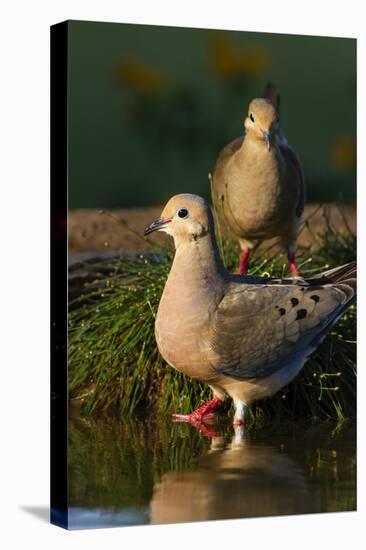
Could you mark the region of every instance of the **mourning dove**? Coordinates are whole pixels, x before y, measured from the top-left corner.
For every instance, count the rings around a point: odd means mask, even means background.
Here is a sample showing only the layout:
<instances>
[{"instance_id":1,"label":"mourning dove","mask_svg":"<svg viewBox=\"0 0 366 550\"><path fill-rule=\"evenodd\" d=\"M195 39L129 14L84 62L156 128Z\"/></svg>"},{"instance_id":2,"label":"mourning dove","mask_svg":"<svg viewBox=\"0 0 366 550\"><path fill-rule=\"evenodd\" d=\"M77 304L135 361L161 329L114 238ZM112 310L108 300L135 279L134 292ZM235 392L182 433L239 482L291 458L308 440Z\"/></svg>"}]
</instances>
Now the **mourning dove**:
<instances>
[{"instance_id":1,"label":"mourning dove","mask_svg":"<svg viewBox=\"0 0 366 550\"><path fill-rule=\"evenodd\" d=\"M221 219L237 238L242 252L238 270L238 274L246 274L250 251L263 240L277 237L287 252L290 270L295 277L299 275L295 257L296 242L299 224L304 207L304 179L298 157L288 144L279 123L279 96L274 86L269 84L264 92L265 97L256 99L250 102L247 118L244 123L246 134L226 146L219 155L212 180L213 199Z\"/></svg>"},{"instance_id":2,"label":"mourning dove","mask_svg":"<svg viewBox=\"0 0 366 550\"><path fill-rule=\"evenodd\" d=\"M246 409L253 401L272 395L293 379L331 327L347 308L355 294L356 268L354 263L339 267L308 279L296 278L280 280L268 278L230 275L223 266L215 238L213 216L205 199L189 194L180 194L169 199L160 217L145 230L145 236L157 230L164 231L173 237L176 251L169 275L159 305L155 323L155 336L159 351L168 364L190 377L209 384L213 391L213 399L189 415L177 415L175 419L199 423L204 416L216 409L228 394L234 401L236 410L234 424L243 424Z\"/></svg>"}]
</instances>

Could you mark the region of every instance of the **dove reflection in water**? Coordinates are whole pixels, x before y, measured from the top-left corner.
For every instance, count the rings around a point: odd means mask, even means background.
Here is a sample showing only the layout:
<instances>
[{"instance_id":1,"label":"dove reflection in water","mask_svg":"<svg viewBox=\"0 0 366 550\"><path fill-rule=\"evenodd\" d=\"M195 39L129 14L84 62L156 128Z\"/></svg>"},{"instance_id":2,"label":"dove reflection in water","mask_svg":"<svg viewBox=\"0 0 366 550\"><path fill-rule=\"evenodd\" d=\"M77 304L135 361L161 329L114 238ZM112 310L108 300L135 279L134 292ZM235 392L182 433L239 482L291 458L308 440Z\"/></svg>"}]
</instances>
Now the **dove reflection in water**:
<instances>
[{"instance_id":1,"label":"dove reflection in water","mask_svg":"<svg viewBox=\"0 0 366 550\"><path fill-rule=\"evenodd\" d=\"M150 520L152 524L228 519L262 516L313 513L322 511L322 501L319 490L311 487L304 472L291 458L274 447L258 444L243 437L243 427L237 426L231 442L227 446L222 436L213 439L209 453L199 459L194 470L181 472L169 472L164 474L160 482L155 485L153 496L150 506Z\"/></svg>"}]
</instances>

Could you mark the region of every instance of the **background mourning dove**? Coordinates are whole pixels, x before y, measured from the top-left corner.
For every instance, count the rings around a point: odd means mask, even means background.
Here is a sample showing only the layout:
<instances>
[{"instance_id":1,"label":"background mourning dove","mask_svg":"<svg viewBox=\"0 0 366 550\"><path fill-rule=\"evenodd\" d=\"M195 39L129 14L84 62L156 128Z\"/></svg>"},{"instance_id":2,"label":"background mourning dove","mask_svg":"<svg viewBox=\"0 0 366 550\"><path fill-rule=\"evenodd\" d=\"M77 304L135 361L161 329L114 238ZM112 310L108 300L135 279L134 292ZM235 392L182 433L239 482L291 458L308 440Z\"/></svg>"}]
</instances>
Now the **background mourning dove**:
<instances>
[{"instance_id":1,"label":"background mourning dove","mask_svg":"<svg viewBox=\"0 0 366 550\"><path fill-rule=\"evenodd\" d=\"M157 230L164 231L173 237L176 250L174 260L160 302L155 323L155 337L161 354L167 363L189 376L209 384L213 391L213 399L189 415L175 415L175 419L199 424L205 416L215 410L227 395L233 398L236 410L233 424L243 424L247 405L256 400L272 395L293 379L331 327L347 308L355 294L356 280L356 268L354 263L333 269L308 279L292 279L279 280L257 277L229 275L222 264L215 238L213 216L205 200L192 194L181 194L170 199L159 218L145 230L145 235Z\"/></svg>"},{"instance_id":2,"label":"background mourning dove","mask_svg":"<svg viewBox=\"0 0 366 550\"><path fill-rule=\"evenodd\" d=\"M248 115L244 123L246 134L226 146L219 155L212 180L214 203L221 218L237 238L242 250L238 273L246 274L250 250L263 240L278 237L281 244L287 250L290 270L294 276L298 276L298 270L295 258L295 249L299 223L304 207L304 180L299 160L284 136L279 121L279 106L280 98L274 86L269 83L264 93L265 97L253 100L249 105Z\"/></svg>"}]
</instances>

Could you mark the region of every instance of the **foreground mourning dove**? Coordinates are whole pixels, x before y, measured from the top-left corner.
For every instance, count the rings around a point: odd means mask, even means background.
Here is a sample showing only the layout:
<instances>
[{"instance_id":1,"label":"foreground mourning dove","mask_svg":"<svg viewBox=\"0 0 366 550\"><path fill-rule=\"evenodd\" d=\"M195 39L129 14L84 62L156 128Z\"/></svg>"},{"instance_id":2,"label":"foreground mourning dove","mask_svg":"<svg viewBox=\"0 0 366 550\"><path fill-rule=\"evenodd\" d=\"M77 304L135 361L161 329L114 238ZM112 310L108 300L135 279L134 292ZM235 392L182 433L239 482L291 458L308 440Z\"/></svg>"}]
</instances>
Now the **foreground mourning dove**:
<instances>
[{"instance_id":1,"label":"foreground mourning dove","mask_svg":"<svg viewBox=\"0 0 366 550\"><path fill-rule=\"evenodd\" d=\"M301 166L295 153L288 144L279 123L279 96L274 86L269 84L266 89L263 98L255 99L250 103L247 117L244 124L246 132L245 136L238 138L224 148L219 155L212 180L213 200L221 219L237 238L242 252L238 270L238 274L246 274L250 251L263 240L277 237L287 252L290 270L295 277L299 275L295 257L296 242L299 224L304 207L304 181Z\"/></svg>"},{"instance_id":2,"label":"foreground mourning dove","mask_svg":"<svg viewBox=\"0 0 366 550\"><path fill-rule=\"evenodd\" d=\"M176 420L198 423L208 414L213 412L228 394L234 401L235 409L234 424L243 424L246 409L253 401L272 395L292 380L335 322L346 310L355 294L356 270L354 262L305 280L300 278L280 280L268 278L230 275L223 266L216 243L212 213L206 201L196 195L182 194L170 199L159 218L145 230L145 236L157 230L164 231L173 237L176 251L171 269L159 305L155 323L155 335L159 350L166 362L188 376L208 384L213 390L214 398L189 415L175 415Z\"/></svg>"}]
</instances>

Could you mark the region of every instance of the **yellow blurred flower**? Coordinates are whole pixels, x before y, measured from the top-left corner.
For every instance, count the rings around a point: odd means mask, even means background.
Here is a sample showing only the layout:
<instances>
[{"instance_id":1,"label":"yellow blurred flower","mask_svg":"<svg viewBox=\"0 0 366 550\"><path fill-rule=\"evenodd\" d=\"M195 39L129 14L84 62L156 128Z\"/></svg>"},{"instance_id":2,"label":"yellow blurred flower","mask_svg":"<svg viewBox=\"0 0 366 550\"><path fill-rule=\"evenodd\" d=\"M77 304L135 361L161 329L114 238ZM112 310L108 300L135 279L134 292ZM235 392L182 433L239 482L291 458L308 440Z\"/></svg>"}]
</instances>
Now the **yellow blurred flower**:
<instances>
[{"instance_id":1,"label":"yellow blurred flower","mask_svg":"<svg viewBox=\"0 0 366 550\"><path fill-rule=\"evenodd\" d=\"M126 58L117 62L114 68L114 77L118 82L130 87L135 91L150 94L158 93L165 87L166 81L158 70L137 59L133 58L127 59Z\"/></svg>"},{"instance_id":2,"label":"yellow blurred flower","mask_svg":"<svg viewBox=\"0 0 366 550\"><path fill-rule=\"evenodd\" d=\"M267 55L264 49L259 46L247 48L244 51L233 45L227 36L220 33L214 34L209 43L209 57L212 68L221 78L230 78L242 74L246 74L252 76L258 76L264 72L268 65L268 60Z\"/></svg>"},{"instance_id":3,"label":"yellow blurred flower","mask_svg":"<svg viewBox=\"0 0 366 550\"><path fill-rule=\"evenodd\" d=\"M349 136L339 136L336 140L331 147L331 158L333 163L337 169L344 170L352 170L355 165L355 145L353 139Z\"/></svg>"}]
</instances>

